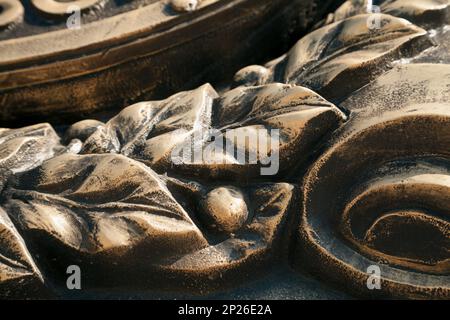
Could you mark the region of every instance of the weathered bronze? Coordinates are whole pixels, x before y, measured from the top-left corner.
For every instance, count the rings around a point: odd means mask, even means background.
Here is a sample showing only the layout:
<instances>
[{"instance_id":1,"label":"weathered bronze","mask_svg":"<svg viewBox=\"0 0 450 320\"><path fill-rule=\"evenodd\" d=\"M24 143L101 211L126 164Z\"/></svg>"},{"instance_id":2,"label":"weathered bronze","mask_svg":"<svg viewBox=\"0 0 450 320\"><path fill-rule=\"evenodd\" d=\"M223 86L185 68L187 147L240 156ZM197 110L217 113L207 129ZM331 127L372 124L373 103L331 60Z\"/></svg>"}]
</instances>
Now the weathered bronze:
<instances>
[{"instance_id":1,"label":"weathered bronze","mask_svg":"<svg viewBox=\"0 0 450 320\"><path fill-rule=\"evenodd\" d=\"M12 122L23 125L44 121L61 124L95 115L111 115L131 103L149 99L160 99L179 91L195 88L205 82L226 83L237 69L251 63L260 62L269 54L280 53L287 48L293 35L306 31L335 1L327 0L317 7L317 0L205 0L199 1L139 0L129 1L120 6L116 1L80 0L76 1L34 0L24 18L19 0L8 0L5 10L0 15L0 25L22 19L22 23L16 22L0 34L0 94L2 98L0 121L6 127ZM65 11L75 6L80 10L80 28L67 28L69 14ZM192 4L196 4L189 12L172 9Z\"/></svg>"},{"instance_id":2,"label":"weathered bronze","mask_svg":"<svg viewBox=\"0 0 450 320\"><path fill-rule=\"evenodd\" d=\"M232 81L218 90L208 83L188 90L178 83L172 84L179 92L163 99L134 103L108 119L86 119L55 130L47 123L0 131L0 296L25 298L68 297L71 293L66 284L68 266L77 265L83 272L83 289L87 292L174 292L199 296L237 287L240 283L263 276L269 268L287 264L298 273L309 272L322 281L357 297L450 299L450 37L450 0L388 0L380 2L381 13L367 13L367 2L348 1L319 23L284 55L263 65L250 65L236 72ZM57 77L66 72L79 74L81 60L92 57L74 54L70 59L50 62L75 67L57 74L38 72L39 66L14 68L4 72L0 100L3 120L25 116L52 117L66 112L62 105L69 102L80 115L86 109L101 109L103 97L136 99L132 88L142 90L139 78L152 83L164 74L165 86L171 81L165 75L181 80L192 72L189 58L181 61L188 68L175 76L172 69L147 77L126 63L115 78L111 59L127 58L112 51L120 49L140 57L136 50L118 45L108 49L96 63L111 63L86 81L107 81L91 90L85 80L67 81ZM165 4L177 12L198 12L194 20L235 8L233 1L172 0ZM52 85L40 93L38 110L31 111L19 97L28 100L32 86L51 81ZM58 86L83 93L74 100L62 100L48 93ZM272 148L268 154L246 140L234 149L223 147L242 138L261 140ZM56 16L64 13L53 1L42 1L36 7ZM36 55L13 46L4 56L36 59ZM372 267L379 269L378 288L370 288ZM126 74L130 87L116 93L114 81L123 81ZM192 31L183 30L178 36L170 30L174 43L188 35L194 43ZM154 66L155 61L144 59L134 67ZM165 51L160 58L173 62L174 56ZM88 8L97 1L75 1ZM189 152L201 149L201 160ZM238 5L262 5L242 0ZM179 156L188 151L190 162ZM121 34L127 27L110 29ZM9 95L8 83L17 87ZM190 49L184 44L176 54ZM207 49L218 42L206 42ZM215 55L215 63L225 61ZM284 1L275 1L282 9ZM161 6L154 1L148 6ZM272 28L271 24L257 23Z\"/></svg>"}]
</instances>

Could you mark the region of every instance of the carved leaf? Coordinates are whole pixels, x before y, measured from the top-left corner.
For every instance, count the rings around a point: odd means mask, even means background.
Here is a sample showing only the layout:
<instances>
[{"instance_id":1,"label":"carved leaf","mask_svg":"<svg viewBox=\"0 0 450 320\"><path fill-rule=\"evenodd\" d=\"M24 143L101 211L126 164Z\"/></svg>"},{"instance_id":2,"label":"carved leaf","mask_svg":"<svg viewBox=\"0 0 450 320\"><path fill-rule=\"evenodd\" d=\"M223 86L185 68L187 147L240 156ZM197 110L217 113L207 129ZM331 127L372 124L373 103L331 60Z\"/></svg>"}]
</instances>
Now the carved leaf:
<instances>
[{"instance_id":1,"label":"carved leaf","mask_svg":"<svg viewBox=\"0 0 450 320\"><path fill-rule=\"evenodd\" d=\"M121 264L126 262L126 255L139 248L146 248L156 262L158 255L167 256L200 248L206 244L205 239L185 211L175 200L164 184L152 170L140 163L120 155L79 155L65 154L47 161L38 168L16 177L12 187L5 191L5 206L11 214L19 227L30 241L39 242L44 249L51 242L56 242L58 252L73 251L80 255L87 254L91 256L104 252L109 254L111 260Z\"/></svg>"},{"instance_id":2,"label":"carved leaf","mask_svg":"<svg viewBox=\"0 0 450 320\"><path fill-rule=\"evenodd\" d=\"M39 165L45 160L54 156L56 147L59 146L59 138L53 129L49 124L39 124L18 129L0 129L0 185L4 183L8 176L15 173L26 171Z\"/></svg>"},{"instance_id":3,"label":"carved leaf","mask_svg":"<svg viewBox=\"0 0 450 320\"><path fill-rule=\"evenodd\" d=\"M28 297L32 297L35 292L43 289L44 285L44 281L27 248L23 239L4 210L0 207L0 298Z\"/></svg>"},{"instance_id":4,"label":"carved leaf","mask_svg":"<svg viewBox=\"0 0 450 320\"><path fill-rule=\"evenodd\" d=\"M439 26L449 21L450 17L450 1L446 0L382 0L379 6L379 10L383 13L392 15L398 17L404 18L416 24L429 27L434 26ZM339 21L358 14L368 13L369 5L368 7L369 2L367 0L363 1L347 1L332 14L327 18L327 23Z\"/></svg>"},{"instance_id":5,"label":"carved leaf","mask_svg":"<svg viewBox=\"0 0 450 320\"><path fill-rule=\"evenodd\" d=\"M290 83L308 87L332 101L340 101L350 93L363 86L390 67L390 63L399 58L412 56L431 46L432 42L428 39L426 31L412 24L406 20L383 14L376 16L365 14L352 17L321 28L303 37L286 55L266 66L270 69L271 76L264 75L266 82L274 82ZM375 17L374 26L370 23Z\"/></svg>"},{"instance_id":6,"label":"carved leaf","mask_svg":"<svg viewBox=\"0 0 450 320\"><path fill-rule=\"evenodd\" d=\"M107 122L105 126L100 127L87 139L83 147L82 153L103 153L110 152L121 153L125 155L131 155L134 153L139 153L139 148L145 144L145 141L153 137L173 131L183 129L189 131L207 126L209 126L212 103L217 94L208 83L195 90L182 92L172 96L165 100L159 101L142 102L133 105L126 108L117 115Z\"/></svg>"},{"instance_id":7,"label":"carved leaf","mask_svg":"<svg viewBox=\"0 0 450 320\"><path fill-rule=\"evenodd\" d=\"M16 229L8 216L4 210L0 208L0 282L18 278L31 275L36 275L40 278L40 275L32 259L22 238Z\"/></svg>"},{"instance_id":8,"label":"carved leaf","mask_svg":"<svg viewBox=\"0 0 450 320\"><path fill-rule=\"evenodd\" d=\"M261 163L247 163L228 151L224 146L234 143L241 154L251 154L251 158L263 159L268 155L270 146L279 147L281 167L286 171L302 165L311 154L315 146L329 133L336 129L345 119L345 115L331 103L309 89L293 85L273 84L251 87L240 87L227 92L219 98L208 84L193 91L181 93L161 102L147 102L128 107L111 120L104 126L100 126L86 141L83 148L84 153L106 152L121 153L146 164L159 173L175 170L177 174L200 175L212 177L238 176L249 177L260 174ZM178 164L174 159L185 147L190 148L199 147L201 160L197 161L192 159ZM256 142L262 139L267 142L267 146L244 144L237 142L242 136ZM212 130L217 137L216 142L225 141L222 147L211 144L206 129ZM279 144L271 134L272 128L279 130ZM73 126L83 127L80 123ZM83 131L68 129L75 132Z\"/></svg>"},{"instance_id":9,"label":"carved leaf","mask_svg":"<svg viewBox=\"0 0 450 320\"><path fill-rule=\"evenodd\" d=\"M231 175L246 178L261 174L261 163L256 164L244 159L239 159L239 154L246 155L250 158L262 160L266 158L270 149L279 153L279 157L274 156L273 161L279 161L279 172L282 173L303 165L323 138L333 131L343 123L346 117L342 112L331 103L309 89L297 86L276 83L267 85L250 87L239 87L226 93L215 101L212 124L218 131L215 141L216 145L205 140L203 147L204 153L212 164L198 163L174 165L181 172L185 170L190 173L201 172L210 169L210 174ZM228 144L236 146L237 156L224 146ZM280 131L276 137L271 131L275 129ZM220 143L225 140L223 148ZM248 138L248 143L242 137Z\"/></svg>"}]
</instances>

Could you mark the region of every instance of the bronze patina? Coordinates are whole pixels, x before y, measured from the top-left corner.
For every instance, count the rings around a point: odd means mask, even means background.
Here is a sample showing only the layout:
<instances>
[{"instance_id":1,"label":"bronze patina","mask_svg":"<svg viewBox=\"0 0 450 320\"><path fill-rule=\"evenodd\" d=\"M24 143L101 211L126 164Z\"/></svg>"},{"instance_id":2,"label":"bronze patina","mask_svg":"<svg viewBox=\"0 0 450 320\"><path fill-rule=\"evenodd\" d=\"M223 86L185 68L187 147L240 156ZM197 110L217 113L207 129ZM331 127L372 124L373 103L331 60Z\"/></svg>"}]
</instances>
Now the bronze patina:
<instances>
[{"instance_id":1,"label":"bronze patina","mask_svg":"<svg viewBox=\"0 0 450 320\"><path fill-rule=\"evenodd\" d=\"M0 297L23 298L71 297L73 293L67 286L67 268L74 265L82 270L83 290L87 296L96 298L107 292L120 297L145 294L207 297L265 277L274 267L312 276L329 287L355 297L450 299L450 0L384 0L374 7L371 1L347 1L326 16L314 1L220 1L195 0L147 1L139 9L129 2L126 8L111 7L100 1L78 1L88 29L66 30L55 22L48 33L39 28L20 24L25 12L19 1L1 1L0 25L6 26L0 46L0 118L9 128L0 129ZM34 0L29 2L35 13L55 18L66 15L61 3ZM290 41L283 36L309 29L284 55L263 64L254 64ZM266 154L245 140L234 149L209 147L239 141L240 137L254 138L273 148ZM201 150L202 160L185 161L177 156L188 150ZM77 41L57 37L76 32L85 33ZM16 128L16 124L42 120L50 121ZM374 267L378 271L376 288L371 287Z\"/></svg>"}]
</instances>

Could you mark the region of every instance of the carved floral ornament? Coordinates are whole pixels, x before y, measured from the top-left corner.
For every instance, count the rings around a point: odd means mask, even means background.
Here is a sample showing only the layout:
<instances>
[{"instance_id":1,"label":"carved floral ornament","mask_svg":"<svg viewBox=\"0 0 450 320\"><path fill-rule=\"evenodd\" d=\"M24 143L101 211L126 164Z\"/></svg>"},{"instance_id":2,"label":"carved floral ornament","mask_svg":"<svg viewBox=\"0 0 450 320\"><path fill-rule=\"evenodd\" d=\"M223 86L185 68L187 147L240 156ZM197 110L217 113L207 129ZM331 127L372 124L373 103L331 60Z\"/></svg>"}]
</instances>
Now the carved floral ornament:
<instances>
[{"instance_id":1,"label":"carved floral ornament","mask_svg":"<svg viewBox=\"0 0 450 320\"><path fill-rule=\"evenodd\" d=\"M249 66L237 72L230 89L218 92L209 84L159 100L141 102L127 107L107 121L83 120L58 133L47 123L16 129L0 129L0 295L34 297L65 292L65 272L68 265L78 264L86 276L83 283L84 288L122 288L126 290L183 290L196 294L232 286L271 265L289 261L295 271L307 268L324 282L337 284L354 294L363 296L449 299L450 293L450 72L448 44L449 1L383 1L377 29L366 23L371 16L349 1L326 19L321 27L303 37L283 56L262 66ZM198 133L213 130L225 141L242 134L273 142L272 131L277 130L279 170L266 177L259 172L267 163L241 163L234 151L215 149L212 162L176 162L173 157L174 151L187 144L202 150L211 143L210 137ZM380 290L368 290L368 268L375 265L380 269ZM259 157L260 151L245 143L236 152ZM203 1L171 1L176 8L194 7Z\"/></svg>"}]
</instances>

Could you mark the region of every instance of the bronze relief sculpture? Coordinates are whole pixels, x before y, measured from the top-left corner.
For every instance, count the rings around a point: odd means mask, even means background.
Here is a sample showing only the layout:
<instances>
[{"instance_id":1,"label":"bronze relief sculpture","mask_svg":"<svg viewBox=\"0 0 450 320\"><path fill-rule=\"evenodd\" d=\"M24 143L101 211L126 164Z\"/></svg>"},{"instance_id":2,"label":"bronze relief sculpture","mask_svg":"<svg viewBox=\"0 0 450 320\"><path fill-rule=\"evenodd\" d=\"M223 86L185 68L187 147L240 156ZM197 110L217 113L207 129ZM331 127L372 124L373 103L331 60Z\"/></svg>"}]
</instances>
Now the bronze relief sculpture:
<instances>
[{"instance_id":1,"label":"bronze relief sculpture","mask_svg":"<svg viewBox=\"0 0 450 320\"><path fill-rule=\"evenodd\" d=\"M47 52L36 43L76 30L62 30L41 34L39 30L20 26L21 7L18 1L7 0L7 16L0 18L8 34L32 32L28 37L0 41L0 101L2 122L28 123L26 127L0 130L0 296L27 298L66 297L67 266L76 265L83 271L83 290L95 292L113 290L124 292L146 291L187 293L200 296L238 286L240 282L262 277L268 269L286 262L294 272L307 273L355 296L448 299L450 295L450 86L449 47L450 0L381 0L377 12L367 12L369 1L347 1L318 23L285 54L263 65L252 65L245 48L231 49L232 57L216 57L210 68L196 74L198 59L212 59L198 44L206 40L205 47L220 50L218 43L223 31L211 22L243 7L262 6L256 21L245 19L237 26L254 30L254 22L271 30L282 17L293 17L282 8L299 8L309 1L274 2L189 0L149 1L140 10L109 8L117 15L97 21L95 16L85 16L86 25L106 33L104 42L89 36L83 46L75 47L70 40ZM162 21L145 26L123 25L131 15L141 15L149 9ZM51 15L65 15L60 3L35 0L30 5ZM223 73L221 86L200 83L212 72ZM370 271L374 266L379 272L379 288L369 289ZM261 28L248 39L254 46L262 45L261 35L272 32ZM75 1L84 13L99 5L98 1ZM225 66L240 67L243 60L250 64L229 77ZM192 24L177 29L179 19L192 19ZM39 52L23 51L24 43L37 46ZM53 123L29 124L45 117ZM209 37L198 26L211 28ZM274 21L265 23L266 15L274 15ZM188 58L181 59L183 52L189 52ZM125 101L135 102L122 109Z\"/></svg>"}]
</instances>

